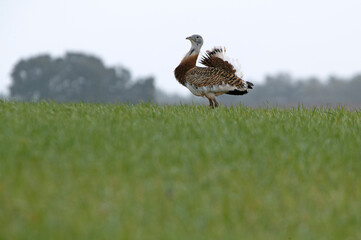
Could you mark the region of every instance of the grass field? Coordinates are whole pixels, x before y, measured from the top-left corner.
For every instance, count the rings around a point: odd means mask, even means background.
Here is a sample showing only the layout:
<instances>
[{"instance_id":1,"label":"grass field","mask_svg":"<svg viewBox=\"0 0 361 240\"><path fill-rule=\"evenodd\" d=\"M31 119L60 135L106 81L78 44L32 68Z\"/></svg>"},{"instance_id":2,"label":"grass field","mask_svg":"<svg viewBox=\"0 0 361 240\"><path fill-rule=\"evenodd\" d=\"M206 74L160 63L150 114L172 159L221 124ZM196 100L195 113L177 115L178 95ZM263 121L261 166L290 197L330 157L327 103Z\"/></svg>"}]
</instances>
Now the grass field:
<instances>
[{"instance_id":1,"label":"grass field","mask_svg":"<svg viewBox=\"0 0 361 240\"><path fill-rule=\"evenodd\" d=\"M302 107L291 109L270 108L224 107L212 110L205 106L159 106L144 104L132 106L126 105L30 103L0 102L0 239L200 239L361 239L361 112L342 109L307 109Z\"/></svg>"}]
</instances>

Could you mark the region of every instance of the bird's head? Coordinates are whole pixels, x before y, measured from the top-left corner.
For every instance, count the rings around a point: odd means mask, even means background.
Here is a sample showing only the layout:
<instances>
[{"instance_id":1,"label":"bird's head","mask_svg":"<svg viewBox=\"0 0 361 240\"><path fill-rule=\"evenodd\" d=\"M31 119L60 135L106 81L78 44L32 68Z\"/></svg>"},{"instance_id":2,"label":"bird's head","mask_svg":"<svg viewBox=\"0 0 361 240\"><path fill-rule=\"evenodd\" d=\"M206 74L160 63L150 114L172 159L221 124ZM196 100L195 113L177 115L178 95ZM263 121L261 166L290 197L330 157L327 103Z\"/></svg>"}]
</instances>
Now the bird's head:
<instances>
[{"instance_id":1,"label":"bird's head","mask_svg":"<svg viewBox=\"0 0 361 240\"><path fill-rule=\"evenodd\" d=\"M200 48L203 44L203 38L199 35L195 34L186 38L188 41L189 39L192 45L193 46L200 49Z\"/></svg>"}]
</instances>

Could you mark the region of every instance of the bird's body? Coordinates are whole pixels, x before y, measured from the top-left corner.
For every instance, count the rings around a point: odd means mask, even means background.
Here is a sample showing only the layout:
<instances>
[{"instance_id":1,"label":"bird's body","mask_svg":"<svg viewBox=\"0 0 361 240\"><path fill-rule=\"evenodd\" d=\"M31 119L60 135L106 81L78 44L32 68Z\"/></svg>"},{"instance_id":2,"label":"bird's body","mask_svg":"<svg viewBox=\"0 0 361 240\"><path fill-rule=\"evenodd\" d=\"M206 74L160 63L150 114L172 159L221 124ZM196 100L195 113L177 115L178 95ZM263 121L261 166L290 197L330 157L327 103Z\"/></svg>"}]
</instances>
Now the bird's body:
<instances>
[{"instance_id":1,"label":"bird's body","mask_svg":"<svg viewBox=\"0 0 361 240\"><path fill-rule=\"evenodd\" d=\"M228 58L225 54L225 48L215 48L207 52L200 61L200 62L207 67L198 67L196 64L203 41L202 37L198 35L194 35L187 38L191 41L192 45L190 50L183 59L174 72L177 80L191 91L194 95L208 98L211 107L217 107L218 103L214 97L224 94L237 95L242 95L248 93L248 89L252 89L253 84L242 79L242 75L236 62Z\"/></svg>"}]
</instances>

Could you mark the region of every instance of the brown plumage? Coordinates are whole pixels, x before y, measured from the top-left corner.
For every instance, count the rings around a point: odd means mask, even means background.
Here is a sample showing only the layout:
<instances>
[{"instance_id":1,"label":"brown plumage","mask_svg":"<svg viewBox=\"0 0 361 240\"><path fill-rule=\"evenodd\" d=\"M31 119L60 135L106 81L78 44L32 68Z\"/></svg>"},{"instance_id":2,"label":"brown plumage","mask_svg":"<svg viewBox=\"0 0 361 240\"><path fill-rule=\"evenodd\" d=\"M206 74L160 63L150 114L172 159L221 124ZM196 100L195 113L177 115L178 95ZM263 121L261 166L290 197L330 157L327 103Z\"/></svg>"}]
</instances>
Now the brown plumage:
<instances>
[{"instance_id":1,"label":"brown plumage","mask_svg":"<svg viewBox=\"0 0 361 240\"><path fill-rule=\"evenodd\" d=\"M190 50L183 59L174 72L176 78L180 83L188 88L194 95L198 96L207 97L212 108L218 106L218 103L215 97L222 94L241 95L248 93L248 89L252 89L253 84L242 79L242 75L239 70L225 54L225 49L219 48L215 48L211 51L208 51L199 62L208 67L197 67L196 63L203 41L202 37L198 35L193 35L187 38L191 41L192 45Z\"/></svg>"},{"instance_id":2,"label":"brown plumage","mask_svg":"<svg viewBox=\"0 0 361 240\"><path fill-rule=\"evenodd\" d=\"M223 49L221 48L215 48L211 51L208 50L206 54L203 56L202 57L200 63L206 66L211 67L216 67L216 68L224 70L226 72L228 72L234 74L236 73L236 68L235 70L232 64L231 64L227 61L225 61L217 56L217 54L221 54L223 53Z\"/></svg>"},{"instance_id":3,"label":"brown plumage","mask_svg":"<svg viewBox=\"0 0 361 240\"><path fill-rule=\"evenodd\" d=\"M193 55L186 58L182 60L182 61L179 65L174 71L176 79L183 85L185 86L186 80L186 74L188 71L196 66L196 62L198 57L198 53L197 55Z\"/></svg>"}]
</instances>

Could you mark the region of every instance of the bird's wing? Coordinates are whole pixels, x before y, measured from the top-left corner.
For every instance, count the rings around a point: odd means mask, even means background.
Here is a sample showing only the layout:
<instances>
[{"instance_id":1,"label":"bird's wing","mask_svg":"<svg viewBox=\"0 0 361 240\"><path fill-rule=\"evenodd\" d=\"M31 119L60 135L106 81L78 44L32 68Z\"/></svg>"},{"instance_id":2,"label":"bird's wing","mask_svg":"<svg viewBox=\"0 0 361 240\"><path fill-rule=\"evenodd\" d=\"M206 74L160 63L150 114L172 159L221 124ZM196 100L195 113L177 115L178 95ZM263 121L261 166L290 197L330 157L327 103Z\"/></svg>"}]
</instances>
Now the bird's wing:
<instances>
[{"instance_id":1,"label":"bird's wing","mask_svg":"<svg viewBox=\"0 0 361 240\"><path fill-rule=\"evenodd\" d=\"M224 87L226 86L231 88L229 90L233 89L237 89L242 91L247 89L247 82L238 77L233 73L228 72L221 69L220 68L210 67L205 68L201 67L196 67L189 70L186 74L186 82L195 87L210 87L217 86Z\"/></svg>"},{"instance_id":2,"label":"bird's wing","mask_svg":"<svg viewBox=\"0 0 361 240\"><path fill-rule=\"evenodd\" d=\"M207 50L205 54L201 57L200 63L208 67L210 67L217 68L229 73L237 75L238 77L242 79L242 72L241 72L239 63L237 61L230 58L225 54L226 50L225 48L218 47L214 47L211 51Z\"/></svg>"}]
</instances>

